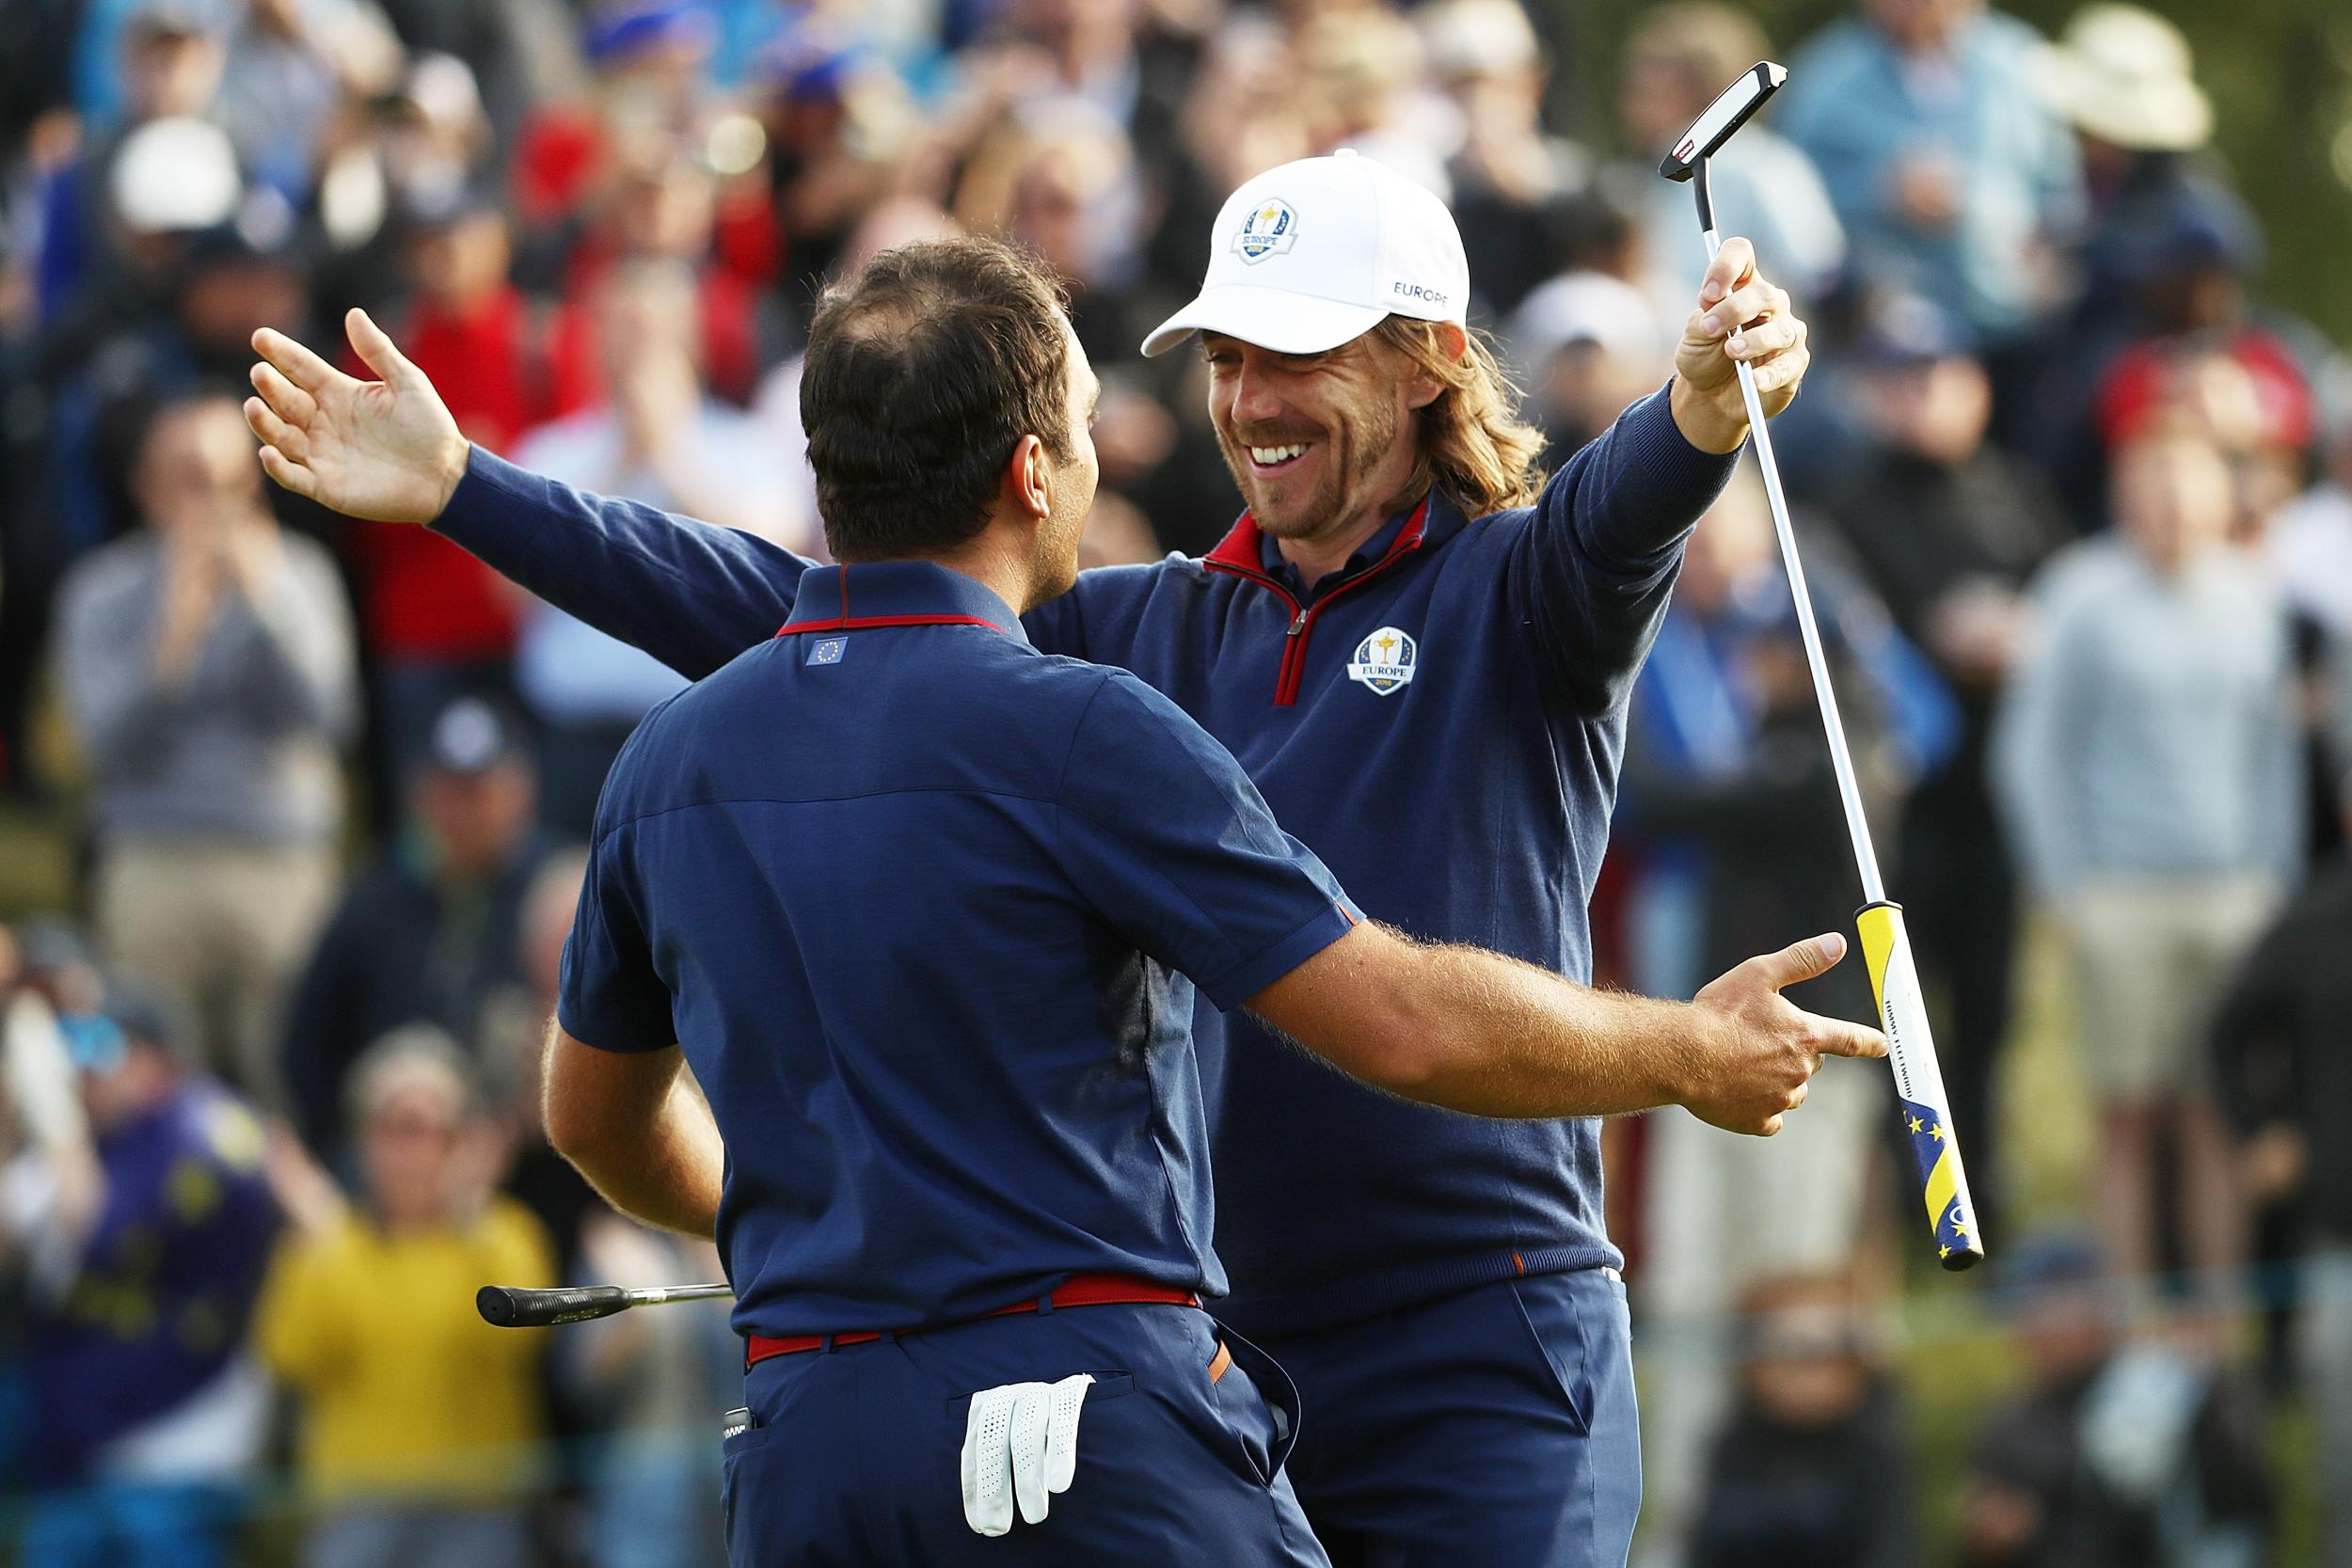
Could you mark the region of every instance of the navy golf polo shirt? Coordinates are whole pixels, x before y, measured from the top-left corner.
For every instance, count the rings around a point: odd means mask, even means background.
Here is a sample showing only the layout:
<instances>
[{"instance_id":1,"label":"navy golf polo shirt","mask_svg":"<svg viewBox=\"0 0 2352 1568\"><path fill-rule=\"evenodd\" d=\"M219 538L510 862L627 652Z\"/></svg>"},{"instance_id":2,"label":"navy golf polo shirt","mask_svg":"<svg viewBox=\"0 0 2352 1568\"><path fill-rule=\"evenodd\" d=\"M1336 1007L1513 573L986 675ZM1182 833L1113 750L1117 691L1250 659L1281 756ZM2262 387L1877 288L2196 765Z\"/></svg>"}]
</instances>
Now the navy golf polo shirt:
<instances>
[{"instance_id":1,"label":"navy golf polo shirt","mask_svg":"<svg viewBox=\"0 0 2352 1568\"><path fill-rule=\"evenodd\" d=\"M564 962L560 1019L585 1044L623 1052L681 1044L726 1140L727 1170L717 1237L738 1296L737 1329L771 1336L906 1327L963 1320L1045 1291L1072 1274L1111 1272L1219 1294L1203 1114L1190 1036L1194 986L1229 1009L1343 935L1357 916L1321 863L1278 826L1238 764L1175 705L1127 673L1037 653L1009 608L974 578L912 561L810 570L803 579L792 625L649 714L614 764L597 810L590 868Z\"/></svg>"}]
</instances>

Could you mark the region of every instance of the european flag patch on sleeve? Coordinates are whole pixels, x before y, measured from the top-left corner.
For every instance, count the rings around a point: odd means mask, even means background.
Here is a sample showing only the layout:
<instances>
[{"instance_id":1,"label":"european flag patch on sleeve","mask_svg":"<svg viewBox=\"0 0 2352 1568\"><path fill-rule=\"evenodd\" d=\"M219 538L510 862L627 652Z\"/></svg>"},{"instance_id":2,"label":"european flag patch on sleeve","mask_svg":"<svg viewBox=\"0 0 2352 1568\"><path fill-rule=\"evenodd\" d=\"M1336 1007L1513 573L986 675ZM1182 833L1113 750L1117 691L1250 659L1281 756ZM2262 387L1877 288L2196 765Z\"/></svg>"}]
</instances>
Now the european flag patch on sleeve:
<instances>
[{"instance_id":1,"label":"european flag patch on sleeve","mask_svg":"<svg viewBox=\"0 0 2352 1568\"><path fill-rule=\"evenodd\" d=\"M842 637L818 639L811 646L806 664L811 665L829 665L841 663L845 653L847 639Z\"/></svg>"}]
</instances>

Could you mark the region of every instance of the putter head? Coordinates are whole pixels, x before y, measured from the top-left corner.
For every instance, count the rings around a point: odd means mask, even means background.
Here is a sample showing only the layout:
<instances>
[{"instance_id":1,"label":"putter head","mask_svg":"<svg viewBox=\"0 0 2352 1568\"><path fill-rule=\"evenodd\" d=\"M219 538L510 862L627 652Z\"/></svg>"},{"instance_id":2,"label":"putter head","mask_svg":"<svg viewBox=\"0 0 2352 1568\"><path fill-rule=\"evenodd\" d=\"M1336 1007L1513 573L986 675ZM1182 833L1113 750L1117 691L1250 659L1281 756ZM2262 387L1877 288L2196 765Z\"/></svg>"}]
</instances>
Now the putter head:
<instances>
[{"instance_id":1,"label":"putter head","mask_svg":"<svg viewBox=\"0 0 2352 1568\"><path fill-rule=\"evenodd\" d=\"M1779 64L1764 60L1740 75L1701 115L1658 166L1661 177L1677 182L1689 182L1703 161L1714 153L1788 79L1788 70Z\"/></svg>"}]
</instances>

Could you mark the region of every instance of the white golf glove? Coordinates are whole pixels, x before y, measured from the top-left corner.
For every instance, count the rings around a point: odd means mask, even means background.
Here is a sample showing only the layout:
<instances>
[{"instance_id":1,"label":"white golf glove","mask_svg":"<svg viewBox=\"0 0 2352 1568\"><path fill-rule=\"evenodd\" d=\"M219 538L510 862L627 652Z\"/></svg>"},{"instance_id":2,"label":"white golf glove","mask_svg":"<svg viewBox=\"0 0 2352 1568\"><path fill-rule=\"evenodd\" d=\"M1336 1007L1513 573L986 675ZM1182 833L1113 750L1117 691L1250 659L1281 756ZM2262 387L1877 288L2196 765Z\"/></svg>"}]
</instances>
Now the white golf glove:
<instances>
[{"instance_id":1,"label":"white golf glove","mask_svg":"<svg viewBox=\"0 0 2352 1568\"><path fill-rule=\"evenodd\" d=\"M993 1537L1009 1532L1017 1501L1022 1519L1034 1525L1047 1517L1050 1495L1066 1491L1073 1479L1080 1413L1092 1375L1079 1372L1053 1384L1027 1382L984 1389L972 1396L961 1460L962 1500L967 1524L980 1535Z\"/></svg>"}]
</instances>

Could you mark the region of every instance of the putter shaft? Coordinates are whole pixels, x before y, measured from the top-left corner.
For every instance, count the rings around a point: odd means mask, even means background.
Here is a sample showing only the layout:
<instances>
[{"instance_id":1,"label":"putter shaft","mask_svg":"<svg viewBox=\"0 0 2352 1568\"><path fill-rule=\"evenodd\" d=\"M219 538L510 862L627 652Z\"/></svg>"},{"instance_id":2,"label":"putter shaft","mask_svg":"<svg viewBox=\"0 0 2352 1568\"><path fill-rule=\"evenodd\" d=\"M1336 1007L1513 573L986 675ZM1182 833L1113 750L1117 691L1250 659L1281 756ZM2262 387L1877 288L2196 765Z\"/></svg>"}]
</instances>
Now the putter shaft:
<instances>
[{"instance_id":1,"label":"putter shaft","mask_svg":"<svg viewBox=\"0 0 2352 1568\"><path fill-rule=\"evenodd\" d=\"M1735 368L1750 421L1750 440L1755 447L1786 572L1789 579L1804 648L1830 748L1833 768L1867 904L1885 902L1885 894L1850 749L1834 689L1758 392L1750 365L1740 360ZM1721 248L1720 235L1711 223L1703 230L1710 261ZM1704 182L1708 175L1702 161L1697 177Z\"/></svg>"}]
</instances>

